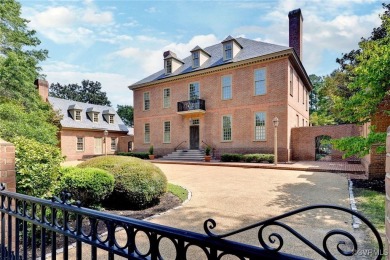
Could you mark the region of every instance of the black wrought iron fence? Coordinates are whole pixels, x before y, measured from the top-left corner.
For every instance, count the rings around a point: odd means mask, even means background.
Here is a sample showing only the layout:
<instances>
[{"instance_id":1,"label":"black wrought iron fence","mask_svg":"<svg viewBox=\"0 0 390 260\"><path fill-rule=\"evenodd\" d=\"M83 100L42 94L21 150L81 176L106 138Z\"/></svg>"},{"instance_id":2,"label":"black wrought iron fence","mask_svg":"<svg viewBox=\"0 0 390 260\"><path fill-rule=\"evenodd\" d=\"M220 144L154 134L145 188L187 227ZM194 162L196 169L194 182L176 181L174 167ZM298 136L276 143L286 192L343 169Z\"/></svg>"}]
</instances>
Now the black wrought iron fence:
<instances>
[{"instance_id":1,"label":"black wrought iron fence","mask_svg":"<svg viewBox=\"0 0 390 260\"><path fill-rule=\"evenodd\" d=\"M205 105L205 100L201 99L193 99L191 100L178 102L177 105L177 112L182 112L196 110L206 110Z\"/></svg>"},{"instance_id":2,"label":"black wrought iron fence","mask_svg":"<svg viewBox=\"0 0 390 260\"><path fill-rule=\"evenodd\" d=\"M317 205L296 210L249 226L242 229L219 235L210 231L218 225L211 219L206 220L204 224L205 235L151 223L144 221L118 216L80 207L79 203L70 204L70 194L63 192L59 198L55 197L50 201L5 191L3 186L0 192L1 199L0 204L1 223L0 229L0 251L1 259L46 259L48 254L51 259L57 259L58 248L62 248L58 258L65 259L113 259L118 256L128 259L165 259L166 247L169 242L168 259L188 259L190 248L196 247L204 253L204 257L195 259L222 259L226 256L231 255L241 259L305 259L299 256L281 252L284 242L282 235L277 233L266 235L262 232L269 226L279 226L300 240L320 256L329 259L335 259L328 245L329 238L335 235L340 235L345 239L335 245L341 256L354 256L358 249L358 244L353 235L346 231L340 230L330 230L323 239L323 248L318 247L289 226L281 221L290 216L316 209L329 209L345 212L357 217L368 226L376 240L376 247L372 250L377 252L377 260L381 257L383 250L382 240L374 226L364 217L359 214L348 209L336 206L322 205ZM259 246L255 246L228 240L227 237L249 230L258 228ZM346 239L352 245L349 251L342 248ZM68 247L73 243L73 248Z\"/></svg>"}]
</instances>

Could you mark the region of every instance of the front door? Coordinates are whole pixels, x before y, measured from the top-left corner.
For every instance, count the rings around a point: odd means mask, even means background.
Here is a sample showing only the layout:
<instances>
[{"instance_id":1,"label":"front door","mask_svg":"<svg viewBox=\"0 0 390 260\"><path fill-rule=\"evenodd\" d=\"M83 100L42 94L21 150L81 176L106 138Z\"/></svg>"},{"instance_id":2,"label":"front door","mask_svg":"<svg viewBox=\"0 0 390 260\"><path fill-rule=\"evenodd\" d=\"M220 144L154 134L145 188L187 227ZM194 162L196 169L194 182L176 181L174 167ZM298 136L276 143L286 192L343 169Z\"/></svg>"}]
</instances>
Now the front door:
<instances>
[{"instance_id":1,"label":"front door","mask_svg":"<svg viewBox=\"0 0 390 260\"><path fill-rule=\"evenodd\" d=\"M102 154L103 152L102 138L95 138L94 145L94 153L97 154Z\"/></svg>"},{"instance_id":2,"label":"front door","mask_svg":"<svg viewBox=\"0 0 390 260\"><path fill-rule=\"evenodd\" d=\"M199 126L197 125L193 126L190 126L190 149L199 149Z\"/></svg>"}]
</instances>

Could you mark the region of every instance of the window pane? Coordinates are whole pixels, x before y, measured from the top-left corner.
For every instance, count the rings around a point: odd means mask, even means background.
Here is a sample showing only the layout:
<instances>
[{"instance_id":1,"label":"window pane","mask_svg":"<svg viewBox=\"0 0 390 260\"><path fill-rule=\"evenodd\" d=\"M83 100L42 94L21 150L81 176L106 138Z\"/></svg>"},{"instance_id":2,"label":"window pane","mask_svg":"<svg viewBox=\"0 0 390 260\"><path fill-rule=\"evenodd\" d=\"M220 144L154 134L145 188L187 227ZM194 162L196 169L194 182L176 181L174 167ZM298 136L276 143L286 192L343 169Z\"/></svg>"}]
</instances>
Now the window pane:
<instances>
[{"instance_id":1,"label":"window pane","mask_svg":"<svg viewBox=\"0 0 390 260\"><path fill-rule=\"evenodd\" d=\"M114 151L116 150L116 138L111 138L111 150Z\"/></svg>"},{"instance_id":2,"label":"window pane","mask_svg":"<svg viewBox=\"0 0 390 260\"><path fill-rule=\"evenodd\" d=\"M150 99L149 92L145 92L144 95L144 110L149 110L150 108Z\"/></svg>"},{"instance_id":3,"label":"window pane","mask_svg":"<svg viewBox=\"0 0 390 260\"><path fill-rule=\"evenodd\" d=\"M232 44L231 42L229 43L225 43L224 46L225 54L225 58L226 60L231 59L232 59Z\"/></svg>"},{"instance_id":4,"label":"window pane","mask_svg":"<svg viewBox=\"0 0 390 260\"><path fill-rule=\"evenodd\" d=\"M232 140L232 133L231 120L231 116L223 116L223 139L224 141L228 141Z\"/></svg>"},{"instance_id":5,"label":"window pane","mask_svg":"<svg viewBox=\"0 0 390 260\"><path fill-rule=\"evenodd\" d=\"M114 115L109 115L109 123L112 124L114 123Z\"/></svg>"},{"instance_id":6,"label":"window pane","mask_svg":"<svg viewBox=\"0 0 390 260\"><path fill-rule=\"evenodd\" d=\"M83 151L84 149L84 138L80 137L77 137L77 151Z\"/></svg>"},{"instance_id":7,"label":"window pane","mask_svg":"<svg viewBox=\"0 0 390 260\"><path fill-rule=\"evenodd\" d=\"M195 67L199 67L200 63L199 62L199 52L195 52L192 54L193 58L193 66Z\"/></svg>"},{"instance_id":8,"label":"window pane","mask_svg":"<svg viewBox=\"0 0 390 260\"><path fill-rule=\"evenodd\" d=\"M266 136L265 126L267 125L265 123L266 117L264 112L260 112L255 114L255 140L265 140Z\"/></svg>"},{"instance_id":9,"label":"window pane","mask_svg":"<svg viewBox=\"0 0 390 260\"><path fill-rule=\"evenodd\" d=\"M232 98L231 83L231 76L226 76L222 77L222 98L225 99L230 99Z\"/></svg>"},{"instance_id":10,"label":"window pane","mask_svg":"<svg viewBox=\"0 0 390 260\"><path fill-rule=\"evenodd\" d=\"M164 108L166 108L170 107L170 89L164 89L164 94L163 92L164 98Z\"/></svg>"},{"instance_id":11,"label":"window pane","mask_svg":"<svg viewBox=\"0 0 390 260\"><path fill-rule=\"evenodd\" d=\"M266 94L266 70L264 69L258 69L260 70L255 70L254 76L255 80L255 95L259 95Z\"/></svg>"},{"instance_id":12,"label":"window pane","mask_svg":"<svg viewBox=\"0 0 390 260\"><path fill-rule=\"evenodd\" d=\"M190 95L190 100L197 99L201 98L199 96L199 83L191 83L190 86L190 90L189 97Z\"/></svg>"},{"instance_id":13,"label":"window pane","mask_svg":"<svg viewBox=\"0 0 390 260\"><path fill-rule=\"evenodd\" d=\"M170 141L170 122L168 121L169 122L164 122L164 143L169 143Z\"/></svg>"},{"instance_id":14,"label":"window pane","mask_svg":"<svg viewBox=\"0 0 390 260\"><path fill-rule=\"evenodd\" d=\"M144 142L146 143L150 143L150 124L148 123L144 125Z\"/></svg>"}]
</instances>

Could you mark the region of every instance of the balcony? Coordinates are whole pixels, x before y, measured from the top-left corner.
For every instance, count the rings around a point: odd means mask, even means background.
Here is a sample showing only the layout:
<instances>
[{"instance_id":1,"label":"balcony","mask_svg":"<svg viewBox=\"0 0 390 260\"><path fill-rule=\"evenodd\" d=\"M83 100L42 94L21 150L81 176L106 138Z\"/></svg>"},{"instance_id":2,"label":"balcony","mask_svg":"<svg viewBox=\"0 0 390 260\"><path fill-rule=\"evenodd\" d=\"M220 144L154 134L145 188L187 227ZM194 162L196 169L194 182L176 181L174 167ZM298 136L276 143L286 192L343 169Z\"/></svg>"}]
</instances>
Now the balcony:
<instances>
[{"instance_id":1,"label":"balcony","mask_svg":"<svg viewBox=\"0 0 390 260\"><path fill-rule=\"evenodd\" d=\"M199 99L192 99L194 100L182 101L177 103L177 113L180 114L188 114L205 113L205 100Z\"/></svg>"}]
</instances>

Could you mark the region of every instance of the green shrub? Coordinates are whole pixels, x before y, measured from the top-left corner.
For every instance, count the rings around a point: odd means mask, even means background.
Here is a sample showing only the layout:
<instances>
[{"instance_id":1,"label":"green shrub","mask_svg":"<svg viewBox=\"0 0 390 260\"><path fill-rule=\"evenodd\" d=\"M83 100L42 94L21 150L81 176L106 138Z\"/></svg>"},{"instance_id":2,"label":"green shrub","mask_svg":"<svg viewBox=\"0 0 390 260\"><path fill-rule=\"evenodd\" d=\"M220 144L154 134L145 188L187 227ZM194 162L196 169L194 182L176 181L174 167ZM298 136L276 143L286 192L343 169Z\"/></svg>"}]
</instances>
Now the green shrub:
<instances>
[{"instance_id":1,"label":"green shrub","mask_svg":"<svg viewBox=\"0 0 390 260\"><path fill-rule=\"evenodd\" d=\"M243 155L241 154L223 154L221 157L221 161L224 162L238 162L242 161Z\"/></svg>"},{"instance_id":2,"label":"green shrub","mask_svg":"<svg viewBox=\"0 0 390 260\"><path fill-rule=\"evenodd\" d=\"M103 157L96 157L82 163L77 166L82 168L89 167L93 167L106 170L114 175L115 181L115 185L114 190L108 201L110 205L119 208L144 208L154 203L158 202L159 197L166 192L167 186L167 181L166 177L160 169L151 163L134 157L116 156L105 156Z\"/></svg>"},{"instance_id":3,"label":"green shrub","mask_svg":"<svg viewBox=\"0 0 390 260\"><path fill-rule=\"evenodd\" d=\"M24 137L17 137L11 140L14 143L16 151L16 168L17 172L16 176L17 186L17 192L36 197L46 197L51 196L50 192L52 188L59 176L60 164L63 160L60 150L54 146L40 143L36 141L28 139Z\"/></svg>"},{"instance_id":4,"label":"green shrub","mask_svg":"<svg viewBox=\"0 0 390 260\"><path fill-rule=\"evenodd\" d=\"M274 155L272 154L244 154L246 155L238 154L223 154L221 157L221 161L224 162L242 162L240 161L247 162L252 162L259 163L267 161L267 162L272 163L274 162Z\"/></svg>"},{"instance_id":5,"label":"green shrub","mask_svg":"<svg viewBox=\"0 0 390 260\"><path fill-rule=\"evenodd\" d=\"M114 178L111 174L104 170L96 168L83 168L69 167L65 167L61 169L61 175L59 183L55 194L59 194L61 191L65 190L72 194L72 199L81 201L83 206L96 206L109 195L111 194L114 188Z\"/></svg>"},{"instance_id":6,"label":"green shrub","mask_svg":"<svg viewBox=\"0 0 390 260\"><path fill-rule=\"evenodd\" d=\"M149 148L149 154L152 155L154 154L154 148L152 144Z\"/></svg>"},{"instance_id":7,"label":"green shrub","mask_svg":"<svg viewBox=\"0 0 390 260\"><path fill-rule=\"evenodd\" d=\"M129 156L138 158L143 159L149 159L149 153L143 152L118 152L117 155L124 156Z\"/></svg>"}]
</instances>

